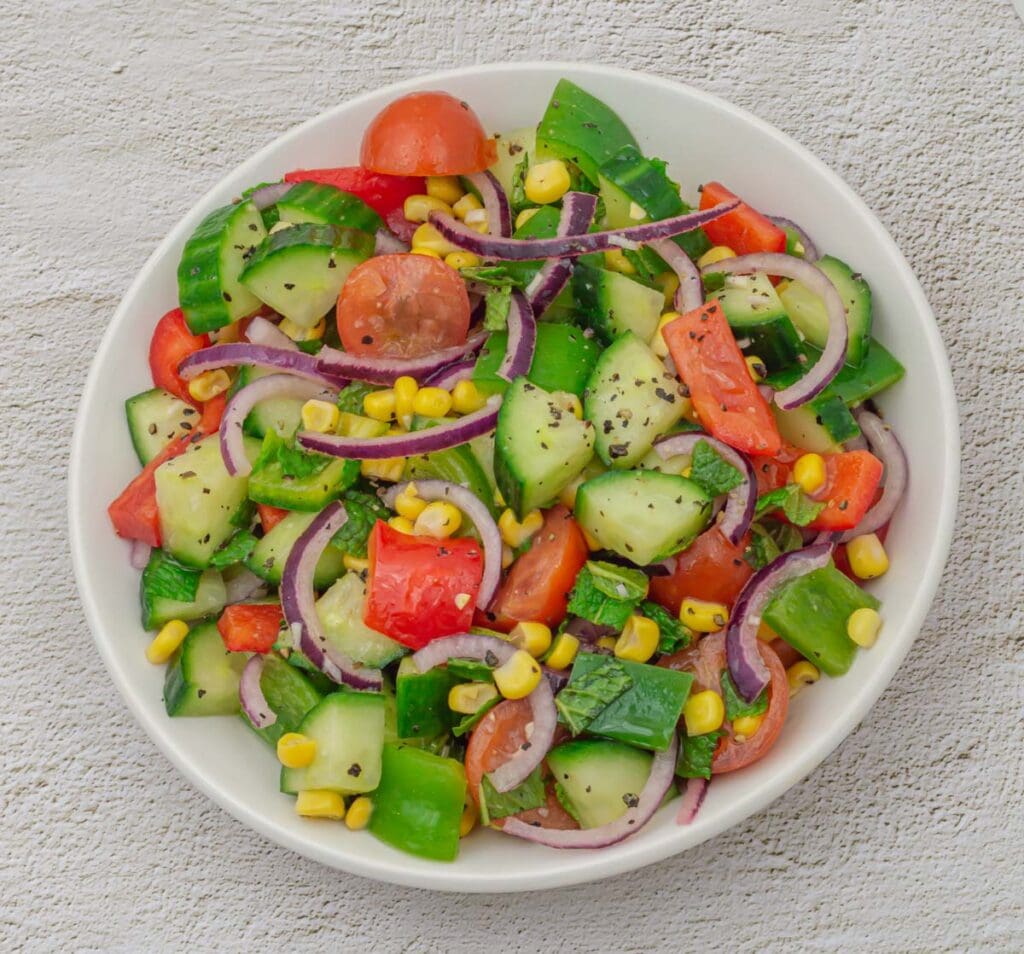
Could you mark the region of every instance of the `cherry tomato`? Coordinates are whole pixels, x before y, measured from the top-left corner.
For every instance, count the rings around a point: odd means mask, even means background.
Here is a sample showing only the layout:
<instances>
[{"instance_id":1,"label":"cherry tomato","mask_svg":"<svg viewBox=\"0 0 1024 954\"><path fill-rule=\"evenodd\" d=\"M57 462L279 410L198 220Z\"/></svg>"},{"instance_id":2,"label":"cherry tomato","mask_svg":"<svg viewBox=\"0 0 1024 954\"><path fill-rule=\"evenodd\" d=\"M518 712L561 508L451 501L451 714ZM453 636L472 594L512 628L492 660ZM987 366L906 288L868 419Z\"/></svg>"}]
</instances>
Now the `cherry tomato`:
<instances>
[{"instance_id":1,"label":"cherry tomato","mask_svg":"<svg viewBox=\"0 0 1024 954\"><path fill-rule=\"evenodd\" d=\"M277 524L289 514L288 510L275 507L271 505L258 503L256 506L262 528L265 534L270 532Z\"/></svg>"},{"instance_id":2,"label":"cherry tomato","mask_svg":"<svg viewBox=\"0 0 1024 954\"><path fill-rule=\"evenodd\" d=\"M716 526L698 537L688 548L677 555L675 569L671 575L651 578L650 597L674 613L678 615L682 601L687 597L731 605L754 571L742 556L750 541L747 535L736 547L728 542Z\"/></svg>"},{"instance_id":3,"label":"cherry tomato","mask_svg":"<svg viewBox=\"0 0 1024 954\"><path fill-rule=\"evenodd\" d=\"M293 183L309 181L333 186L359 198L384 218L396 210L402 210L405 199L412 195L425 193L426 184L421 176L405 176L383 175L358 166L309 170L295 170L284 175L284 182Z\"/></svg>"},{"instance_id":4,"label":"cherry tomato","mask_svg":"<svg viewBox=\"0 0 1024 954\"><path fill-rule=\"evenodd\" d=\"M280 604L243 604L239 603L226 607L218 621L217 625L226 649L233 652L245 652L266 653L270 652L279 635L283 616Z\"/></svg>"},{"instance_id":5,"label":"cherry tomato","mask_svg":"<svg viewBox=\"0 0 1024 954\"><path fill-rule=\"evenodd\" d=\"M706 225L704 229L710 240L716 245L730 247L738 256L760 252L784 252L786 248L786 233L766 217L745 203L741 203L737 209ZM705 210L738 197L718 182L709 182L703 186L701 192L700 209Z\"/></svg>"},{"instance_id":6,"label":"cherry tomato","mask_svg":"<svg viewBox=\"0 0 1024 954\"><path fill-rule=\"evenodd\" d=\"M419 357L465 342L470 322L470 304L465 284L457 272L439 260L416 254L394 254L374 257L356 267L349 276L338 295L337 324L343 348L352 354L403 358Z\"/></svg>"},{"instance_id":7,"label":"cherry tomato","mask_svg":"<svg viewBox=\"0 0 1024 954\"><path fill-rule=\"evenodd\" d=\"M155 471L162 463L185 452L191 440L191 436L184 436L172 441L146 465L142 472L136 476L119 496L108 506L108 513L116 533L123 538L142 541L153 547L159 547L161 542L160 525L156 497Z\"/></svg>"},{"instance_id":8,"label":"cherry tomato","mask_svg":"<svg viewBox=\"0 0 1024 954\"><path fill-rule=\"evenodd\" d=\"M181 310L174 309L163 316L157 324L150 343L149 360L152 378L155 385L164 389L191 404L195 404L189 393L187 383L178 375L178 366L183 359L194 352L211 345L209 335L195 335L189 330Z\"/></svg>"},{"instance_id":9,"label":"cherry tomato","mask_svg":"<svg viewBox=\"0 0 1024 954\"><path fill-rule=\"evenodd\" d=\"M479 120L468 104L444 92L428 91L408 94L390 103L373 119L364 134L360 155L360 164L371 171L395 175L428 176L467 174L484 170L496 161L497 149L493 139L487 137Z\"/></svg>"}]
</instances>

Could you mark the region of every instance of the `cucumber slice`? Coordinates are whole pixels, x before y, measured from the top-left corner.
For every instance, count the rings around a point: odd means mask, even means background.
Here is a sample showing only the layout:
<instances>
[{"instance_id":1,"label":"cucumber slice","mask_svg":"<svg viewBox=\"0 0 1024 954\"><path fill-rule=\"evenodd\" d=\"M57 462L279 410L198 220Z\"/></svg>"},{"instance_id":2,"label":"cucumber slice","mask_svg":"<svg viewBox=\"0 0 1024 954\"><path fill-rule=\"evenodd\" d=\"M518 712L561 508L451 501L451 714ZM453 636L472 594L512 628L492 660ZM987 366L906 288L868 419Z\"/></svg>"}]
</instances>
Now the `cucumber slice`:
<instances>
[{"instance_id":1,"label":"cucumber slice","mask_svg":"<svg viewBox=\"0 0 1024 954\"><path fill-rule=\"evenodd\" d=\"M748 339L749 343L742 346L747 355L757 355L771 372L794 364L801 352L801 339L785 310L768 276L761 272L747 276L727 276L722 289L712 295L719 300L728 322L738 340Z\"/></svg>"},{"instance_id":2,"label":"cucumber slice","mask_svg":"<svg viewBox=\"0 0 1024 954\"><path fill-rule=\"evenodd\" d=\"M445 668L439 667L420 673L410 658L403 658L399 665L396 678L396 732L399 739L433 739L447 732L452 726L456 718L447 703L449 691L457 681Z\"/></svg>"},{"instance_id":3,"label":"cucumber slice","mask_svg":"<svg viewBox=\"0 0 1024 954\"><path fill-rule=\"evenodd\" d=\"M603 462L615 468L628 468L639 462L651 448L656 437L665 432L682 417L683 405L679 382L645 343L632 333L625 333L599 357L587 386L584 405L585 417L594 424L596 431L596 452Z\"/></svg>"},{"instance_id":4,"label":"cucumber slice","mask_svg":"<svg viewBox=\"0 0 1024 954\"><path fill-rule=\"evenodd\" d=\"M291 477L284 474L281 463L276 460L270 461L253 471L249 479L248 497L256 502L294 511L318 512L352 486L360 475L360 461L325 457L322 469L305 477Z\"/></svg>"},{"instance_id":5,"label":"cucumber slice","mask_svg":"<svg viewBox=\"0 0 1024 954\"><path fill-rule=\"evenodd\" d=\"M248 477L228 475L221 453L218 434L213 434L190 446L184 453L161 464L155 471L156 495L163 548L186 567L206 568L213 554L237 529L233 521L240 508L247 503ZM246 438L246 451L252 460L259 454L259 443Z\"/></svg>"},{"instance_id":6,"label":"cucumber slice","mask_svg":"<svg viewBox=\"0 0 1024 954\"><path fill-rule=\"evenodd\" d=\"M546 758L565 806L583 828L594 828L614 821L623 815L638 797L648 779L653 758L652 754L618 742L598 739L575 739L552 749Z\"/></svg>"},{"instance_id":7,"label":"cucumber slice","mask_svg":"<svg viewBox=\"0 0 1024 954\"><path fill-rule=\"evenodd\" d=\"M305 768L281 768L280 791L292 794L306 790L326 789L344 794L354 794L372 791L380 782L382 753L384 741L386 703L383 694L342 690L327 696L310 711L302 721L299 731L316 742L316 752L313 762Z\"/></svg>"},{"instance_id":8,"label":"cucumber slice","mask_svg":"<svg viewBox=\"0 0 1024 954\"><path fill-rule=\"evenodd\" d=\"M278 231L268 237L251 256L239 279L258 299L303 328L313 328L335 304L340 290L351 271L373 254L373 238L364 232L332 225L302 224Z\"/></svg>"},{"instance_id":9,"label":"cucumber slice","mask_svg":"<svg viewBox=\"0 0 1024 954\"><path fill-rule=\"evenodd\" d=\"M403 477L408 480L425 479L441 479L464 486L472 492L497 516L497 511L494 505L494 480L485 468L471 444L465 444L424 455L407 457ZM432 420L414 416L411 426L413 431L432 425ZM493 439L492 435L485 435L483 443L476 445L478 449L484 446L488 438Z\"/></svg>"},{"instance_id":10,"label":"cucumber slice","mask_svg":"<svg viewBox=\"0 0 1024 954\"><path fill-rule=\"evenodd\" d=\"M283 734L297 731L305 715L319 703L323 696L302 671L274 654L267 654L264 658L263 671L260 680L261 689L269 707L277 717L274 723L262 729L256 729L243 712L242 717L248 726L273 747Z\"/></svg>"},{"instance_id":11,"label":"cucumber slice","mask_svg":"<svg viewBox=\"0 0 1024 954\"><path fill-rule=\"evenodd\" d=\"M712 510L712 500L700 486L686 478L650 470L612 471L584 482L577 491L575 517L600 545L643 567L681 551L707 526Z\"/></svg>"},{"instance_id":12,"label":"cucumber slice","mask_svg":"<svg viewBox=\"0 0 1024 954\"><path fill-rule=\"evenodd\" d=\"M557 393L551 394L531 383L522 376L512 382L499 411L495 447L495 474L498 487L507 504L522 519L527 513L552 501L583 469L592 457L595 437L593 424L578 420Z\"/></svg>"},{"instance_id":13,"label":"cucumber slice","mask_svg":"<svg viewBox=\"0 0 1024 954\"><path fill-rule=\"evenodd\" d=\"M275 585L279 585L285 564L292 547L298 538L308 527L316 515L312 513L295 512L289 514L280 521L257 544L246 563L247 567L258 576ZM323 590L336 580L344 570L342 552L333 546L328 546L321 557L314 572L314 587Z\"/></svg>"},{"instance_id":14,"label":"cucumber slice","mask_svg":"<svg viewBox=\"0 0 1024 954\"><path fill-rule=\"evenodd\" d=\"M536 151L536 127L527 127L499 136L496 141L497 159L489 170L497 179L507 196L511 196L516 169L524 159L531 160Z\"/></svg>"},{"instance_id":15,"label":"cucumber slice","mask_svg":"<svg viewBox=\"0 0 1024 954\"><path fill-rule=\"evenodd\" d=\"M186 637L177 657L165 674L164 699L167 713L171 716L197 716L230 715L240 712L239 691L240 676L249 654L228 652L225 648L216 624L209 622L196 627Z\"/></svg>"},{"instance_id":16,"label":"cucumber slice","mask_svg":"<svg viewBox=\"0 0 1024 954\"><path fill-rule=\"evenodd\" d=\"M409 652L405 646L370 628L363 622L363 612L366 596L366 584L358 573L349 572L336 581L320 598L316 604L317 613L323 626L324 634L330 644L356 662L374 668L383 667Z\"/></svg>"},{"instance_id":17,"label":"cucumber slice","mask_svg":"<svg viewBox=\"0 0 1024 954\"><path fill-rule=\"evenodd\" d=\"M664 305L663 293L640 283L620 273L578 262L572 276L572 289L577 309L602 341L610 342L626 332L633 332L645 342L650 341L656 330Z\"/></svg>"},{"instance_id":18,"label":"cucumber slice","mask_svg":"<svg viewBox=\"0 0 1024 954\"><path fill-rule=\"evenodd\" d=\"M862 362L857 368L845 364L835 378L821 394L822 399L837 397L849 406L861 403L902 379L905 370L900 362L877 340L871 339ZM807 362L772 375L765 382L778 391L797 381L819 359L821 351L805 344Z\"/></svg>"},{"instance_id":19,"label":"cucumber slice","mask_svg":"<svg viewBox=\"0 0 1024 954\"><path fill-rule=\"evenodd\" d=\"M184 247L177 274L180 307L193 334L200 334L220 328L257 310L260 305L259 299L238 280L246 260L267 236L261 215L250 200L217 209L202 221Z\"/></svg>"},{"instance_id":20,"label":"cucumber slice","mask_svg":"<svg viewBox=\"0 0 1024 954\"><path fill-rule=\"evenodd\" d=\"M173 440L190 432L199 418L199 412L181 399L160 388L154 388L131 397L125 403L125 410L132 443L140 462L144 466L155 457Z\"/></svg>"},{"instance_id":21,"label":"cucumber slice","mask_svg":"<svg viewBox=\"0 0 1024 954\"><path fill-rule=\"evenodd\" d=\"M304 401L292 398L279 398L258 402L246 417L243 427L245 433L261 439L272 429L285 438L291 438L301 425L301 411ZM269 369L246 366L240 367L232 393L262 377L275 373Z\"/></svg>"},{"instance_id":22,"label":"cucumber slice","mask_svg":"<svg viewBox=\"0 0 1024 954\"><path fill-rule=\"evenodd\" d=\"M841 450L841 443L859 434L860 430L853 415L842 401L832 398L822 401L820 398L791 410L783 410L773 405L771 409L780 433L784 440L805 450L820 453L834 453Z\"/></svg>"},{"instance_id":23,"label":"cucumber slice","mask_svg":"<svg viewBox=\"0 0 1024 954\"><path fill-rule=\"evenodd\" d=\"M654 220L660 220L682 214L686 208L679 194L679 187L667 177L664 163L644 157L634 145L626 145L600 166L598 183L605 208L604 229L619 229Z\"/></svg>"},{"instance_id":24,"label":"cucumber slice","mask_svg":"<svg viewBox=\"0 0 1024 954\"><path fill-rule=\"evenodd\" d=\"M380 216L361 199L334 186L312 182L296 183L277 203L277 210L281 221L293 224L309 223L325 224L358 229L371 234L384 225Z\"/></svg>"},{"instance_id":25,"label":"cucumber slice","mask_svg":"<svg viewBox=\"0 0 1024 954\"><path fill-rule=\"evenodd\" d=\"M153 549L141 579L142 624L146 630L158 629L170 620L177 619L192 621L219 614L226 604L226 587L220 573L212 569L201 571L176 566L162 549ZM187 601L171 598L166 595L167 588L164 584L164 574L169 568L174 575L188 577L195 586L194 599Z\"/></svg>"}]
</instances>

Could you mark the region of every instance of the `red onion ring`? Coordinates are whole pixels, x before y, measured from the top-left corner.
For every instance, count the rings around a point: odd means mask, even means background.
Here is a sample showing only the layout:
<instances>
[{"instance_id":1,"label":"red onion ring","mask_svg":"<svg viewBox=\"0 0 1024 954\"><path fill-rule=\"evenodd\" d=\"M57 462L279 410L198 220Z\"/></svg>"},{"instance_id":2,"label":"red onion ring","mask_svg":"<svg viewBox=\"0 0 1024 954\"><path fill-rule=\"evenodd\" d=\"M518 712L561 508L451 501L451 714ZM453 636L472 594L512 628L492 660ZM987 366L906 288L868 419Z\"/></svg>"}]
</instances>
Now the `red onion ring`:
<instances>
[{"instance_id":1,"label":"red onion ring","mask_svg":"<svg viewBox=\"0 0 1024 954\"><path fill-rule=\"evenodd\" d=\"M854 412L855 416L875 455L882 461L884 468L884 484L881 497L866 513L856 528L840 535L838 542L845 543L858 536L875 532L890 521L907 488L909 472L908 462L904 449L890 428L876 415L862 408Z\"/></svg>"},{"instance_id":2,"label":"red onion ring","mask_svg":"<svg viewBox=\"0 0 1024 954\"><path fill-rule=\"evenodd\" d=\"M839 293L823 271L809 262L781 253L757 253L724 260L705 266L701 273L747 274L760 271L798 281L823 300L829 319L828 337L821 356L806 374L793 384L775 393L775 402L782 410L790 410L814 398L833 380L845 363L849 333L845 306Z\"/></svg>"},{"instance_id":3,"label":"red onion ring","mask_svg":"<svg viewBox=\"0 0 1024 954\"><path fill-rule=\"evenodd\" d=\"M178 367L179 374L187 381L206 371L229 366L249 365L287 372L328 387L336 387L344 383L344 379L320 371L317 367L317 358L300 351L241 342L214 345L192 353L182 360Z\"/></svg>"},{"instance_id":4,"label":"red onion ring","mask_svg":"<svg viewBox=\"0 0 1024 954\"><path fill-rule=\"evenodd\" d=\"M547 679L542 679L527 698L531 706L533 717L533 729L527 741L510 759L487 775L498 792L507 792L526 779L541 763L550 749L557 726L557 712L551 687ZM454 658L488 659L489 654L504 664L517 650L509 643L496 637L480 635L461 634L434 640L411 657L418 671L425 672Z\"/></svg>"},{"instance_id":5,"label":"red onion ring","mask_svg":"<svg viewBox=\"0 0 1024 954\"><path fill-rule=\"evenodd\" d=\"M679 286L674 297L673 307L679 314L685 314L704 305L704 290L700 271L684 250L668 238L647 243L669 266L676 274L679 280Z\"/></svg>"},{"instance_id":6,"label":"red onion ring","mask_svg":"<svg viewBox=\"0 0 1024 954\"><path fill-rule=\"evenodd\" d=\"M476 364L476 358L469 358L452 364L433 373L423 382L424 386L438 387L447 390L452 390L456 384L463 380L470 379Z\"/></svg>"},{"instance_id":7,"label":"red onion ring","mask_svg":"<svg viewBox=\"0 0 1024 954\"><path fill-rule=\"evenodd\" d=\"M374 255L399 254L403 254L409 251L409 245L386 228L379 228L375 234L375 246Z\"/></svg>"},{"instance_id":8,"label":"red onion ring","mask_svg":"<svg viewBox=\"0 0 1024 954\"><path fill-rule=\"evenodd\" d=\"M316 597L313 582L315 567L331 539L347 521L347 513L340 503L334 502L319 513L295 542L285 563L280 586L280 593L283 615L291 631L293 642L321 672L338 684L346 684L358 689L379 689L383 683L380 671L358 665L346 655L337 650L327 639L315 607Z\"/></svg>"},{"instance_id":9,"label":"red onion ring","mask_svg":"<svg viewBox=\"0 0 1024 954\"><path fill-rule=\"evenodd\" d=\"M458 507L474 525L480 537L484 555L484 568L476 602L478 609L486 610L490 604L500 582L502 553L502 538L497 525L489 510L472 491L457 484L442 480L423 480L409 481L394 485L384 493L383 499L389 508L394 509L395 500L410 484L414 484L418 497L427 501L446 500Z\"/></svg>"},{"instance_id":10,"label":"red onion ring","mask_svg":"<svg viewBox=\"0 0 1024 954\"><path fill-rule=\"evenodd\" d=\"M256 652L248 661L242 671L239 686L239 697L242 709L254 728L262 729L275 724L278 716L270 707L262 690L261 681L264 665L264 656Z\"/></svg>"},{"instance_id":11,"label":"red onion ring","mask_svg":"<svg viewBox=\"0 0 1024 954\"><path fill-rule=\"evenodd\" d=\"M402 207L398 207L390 212L385 216L385 221L389 230L400 240L407 243L411 243L415 232L418 227L418 223L412 222L405 218L404 212Z\"/></svg>"},{"instance_id":12,"label":"red onion ring","mask_svg":"<svg viewBox=\"0 0 1024 954\"><path fill-rule=\"evenodd\" d=\"M274 205L289 191L293 188L294 183L280 182L263 186L252 192L248 198L258 210L262 211Z\"/></svg>"},{"instance_id":13,"label":"red onion ring","mask_svg":"<svg viewBox=\"0 0 1024 954\"><path fill-rule=\"evenodd\" d=\"M448 242L486 258L517 261L577 256L622 247L622 242L646 243L691 231L719 218L737 207L739 200L732 200L708 209L666 219L615 230L544 239L519 239L484 236L461 223L448 214L435 211L430 213L429 220Z\"/></svg>"},{"instance_id":14,"label":"red onion ring","mask_svg":"<svg viewBox=\"0 0 1024 954\"><path fill-rule=\"evenodd\" d=\"M337 457L362 460L421 455L459 445L493 430L496 425L501 398L496 395L490 398L484 407L455 421L404 435L390 435L372 438L346 437L303 431L297 435L298 443L306 449Z\"/></svg>"},{"instance_id":15,"label":"red onion ring","mask_svg":"<svg viewBox=\"0 0 1024 954\"><path fill-rule=\"evenodd\" d=\"M537 330L533 309L522 292L515 290L512 294L507 321L508 337L504 357L496 372L497 376L509 381L519 376L527 374L533 361L536 346Z\"/></svg>"},{"instance_id":16,"label":"red onion ring","mask_svg":"<svg viewBox=\"0 0 1024 954\"><path fill-rule=\"evenodd\" d=\"M266 586L264 581L246 568L242 568L229 580L225 580L225 600L226 606L250 599L258 598L266 594Z\"/></svg>"},{"instance_id":17,"label":"red onion ring","mask_svg":"<svg viewBox=\"0 0 1024 954\"><path fill-rule=\"evenodd\" d=\"M783 584L828 565L834 549L829 542L782 554L771 563L755 573L746 583L735 603L726 632L726 655L730 675L740 695L749 702L757 698L770 681L770 673L759 652L757 635L763 611Z\"/></svg>"},{"instance_id":18,"label":"red onion ring","mask_svg":"<svg viewBox=\"0 0 1024 954\"><path fill-rule=\"evenodd\" d=\"M784 229L788 228L795 232L804 248L803 260L813 263L817 261L820 257L817 247L809 235L803 228L793 221L787 218L779 216L767 216L768 219L776 225Z\"/></svg>"},{"instance_id":19,"label":"red onion ring","mask_svg":"<svg viewBox=\"0 0 1024 954\"><path fill-rule=\"evenodd\" d=\"M527 286L526 295L535 316L542 316L571 278L573 264L571 258L548 259ZM570 192L564 198L555 237L585 234L591 226L597 205L597 197L588 193Z\"/></svg>"},{"instance_id":20,"label":"red onion ring","mask_svg":"<svg viewBox=\"0 0 1024 954\"><path fill-rule=\"evenodd\" d=\"M423 357L408 359L356 355L325 346L314 359L317 372L330 378L354 379L382 385L392 385L400 376L410 376L421 382L435 372L479 350L483 346L488 334L481 330L470 335L463 344L435 351Z\"/></svg>"},{"instance_id":21,"label":"red onion ring","mask_svg":"<svg viewBox=\"0 0 1024 954\"><path fill-rule=\"evenodd\" d=\"M144 570L148 564L150 557L150 546L143 541L138 540L131 541L130 556L130 562L133 569L140 570Z\"/></svg>"},{"instance_id":22,"label":"red onion ring","mask_svg":"<svg viewBox=\"0 0 1024 954\"><path fill-rule=\"evenodd\" d=\"M679 739L673 734L671 745L665 752L655 753L649 776L636 804L614 821L596 828L577 830L560 830L535 827L513 816L505 819L502 831L507 834L555 848L570 849L602 848L618 843L639 831L656 813L674 779Z\"/></svg>"},{"instance_id":23,"label":"red onion ring","mask_svg":"<svg viewBox=\"0 0 1024 954\"><path fill-rule=\"evenodd\" d=\"M757 501L758 487L753 468L745 456L723 442L703 433L682 433L656 441L654 448L663 461L680 454L691 454L698 441L704 441L743 475L743 482L728 493L719 529L732 545L738 544L748 530L753 519Z\"/></svg>"},{"instance_id":24,"label":"red onion ring","mask_svg":"<svg viewBox=\"0 0 1024 954\"><path fill-rule=\"evenodd\" d=\"M488 219L488 230L490 235L498 237L507 237L512 235L512 223L510 206L503 188L496 178L490 171L485 170L463 176L480 194Z\"/></svg>"},{"instance_id":25,"label":"red onion ring","mask_svg":"<svg viewBox=\"0 0 1024 954\"><path fill-rule=\"evenodd\" d=\"M702 805L709 787L709 780L702 778L688 778L682 794L682 798L676 820L678 825L684 826L692 823Z\"/></svg>"},{"instance_id":26,"label":"red onion ring","mask_svg":"<svg viewBox=\"0 0 1024 954\"><path fill-rule=\"evenodd\" d=\"M245 333L248 340L254 344L277 348L288 351L299 351L298 346L272 322L262 316L256 316L250 321Z\"/></svg>"}]
</instances>

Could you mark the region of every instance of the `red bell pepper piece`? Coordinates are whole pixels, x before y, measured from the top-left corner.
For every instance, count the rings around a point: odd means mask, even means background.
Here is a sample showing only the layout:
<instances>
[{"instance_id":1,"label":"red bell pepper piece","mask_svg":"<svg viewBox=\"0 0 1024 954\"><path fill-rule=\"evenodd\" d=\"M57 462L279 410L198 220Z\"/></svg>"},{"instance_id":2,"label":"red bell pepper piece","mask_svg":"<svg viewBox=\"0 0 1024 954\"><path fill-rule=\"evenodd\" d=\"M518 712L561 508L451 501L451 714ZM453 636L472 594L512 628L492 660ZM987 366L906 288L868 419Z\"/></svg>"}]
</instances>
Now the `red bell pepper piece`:
<instances>
[{"instance_id":1,"label":"red bell pepper piece","mask_svg":"<svg viewBox=\"0 0 1024 954\"><path fill-rule=\"evenodd\" d=\"M396 209L401 209L406 198L415 194L424 194L426 190L425 178L418 176L400 176L375 173L359 166L293 171L284 175L284 181L290 183L309 181L330 185L358 197L377 212L383 219Z\"/></svg>"},{"instance_id":2,"label":"red bell pepper piece","mask_svg":"<svg viewBox=\"0 0 1024 954\"><path fill-rule=\"evenodd\" d=\"M267 504L257 504L257 510L261 524L264 533L268 533L283 519L288 515L290 511Z\"/></svg>"},{"instance_id":3,"label":"red bell pepper piece","mask_svg":"<svg viewBox=\"0 0 1024 954\"><path fill-rule=\"evenodd\" d=\"M269 653L278 637L283 619L282 607L277 603L269 604L234 604L225 608L217 624L226 649L232 652L244 652Z\"/></svg>"},{"instance_id":4,"label":"red bell pepper piece","mask_svg":"<svg viewBox=\"0 0 1024 954\"><path fill-rule=\"evenodd\" d=\"M189 394L187 384L178 373L178 366L183 359L194 352L209 346L211 342L208 335L195 335L189 330L181 310L174 309L163 316L157 324L150 343L149 360L152 378L155 385L166 390L192 405L196 403Z\"/></svg>"},{"instance_id":5,"label":"red bell pepper piece","mask_svg":"<svg viewBox=\"0 0 1024 954\"><path fill-rule=\"evenodd\" d=\"M786 233L758 211L742 201L739 207L704 226L705 233L715 245L726 246L739 255L761 252L786 252ZM721 203L739 198L719 182L708 182L701 189L700 210L709 209Z\"/></svg>"}]
</instances>

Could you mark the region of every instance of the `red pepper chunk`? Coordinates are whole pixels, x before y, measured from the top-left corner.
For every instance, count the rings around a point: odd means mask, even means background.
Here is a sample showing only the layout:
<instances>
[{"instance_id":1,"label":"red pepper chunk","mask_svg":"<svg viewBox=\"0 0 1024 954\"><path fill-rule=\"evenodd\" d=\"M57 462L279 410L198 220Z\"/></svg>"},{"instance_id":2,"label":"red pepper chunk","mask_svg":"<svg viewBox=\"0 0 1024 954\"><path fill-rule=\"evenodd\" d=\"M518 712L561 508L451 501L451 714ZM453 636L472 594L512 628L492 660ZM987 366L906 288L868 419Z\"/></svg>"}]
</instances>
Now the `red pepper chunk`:
<instances>
[{"instance_id":1,"label":"red pepper chunk","mask_svg":"<svg viewBox=\"0 0 1024 954\"><path fill-rule=\"evenodd\" d=\"M468 631L472 621L476 599L483 573L483 555L479 543L471 538L439 539L402 533L378 520L371 533L368 543L369 576L363 619L368 626L414 649L420 649L435 638Z\"/></svg>"},{"instance_id":2,"label":"red pepper chunk","mask_svg":"<svg viewBox=\"0 0 1024 954\"><path fill-rule=\"evenodd\" d=\"M704 226L704 231L715 245L728 247L739 256L762 252L772 252L783 253L786 248L786 233L765 216L742 201L739 207ZM709 209L721 203L739 198L720 183L710 181L702 187L700 205L701 210Z\"/></svg>"},{"instance_id":3,"label":"red pepper chunk","mask_svg":"<svg viewBox=\"0 0 1024 954\"><path fill-rule=\"evenodd\" d=\"M884 466L880 460L868 451L858 450L825 455L826 479L824 486L812 496L815 500L825 503L825 508L808 526L812 529L824 531L842 531L854 529L874 502L883 473Z\"/></svg>"},{"instance_id":4,"label":"red pepper chunk","mask_svg":"<svg viewBox=\"0 0 1024 954\"><path fill-rule=\"evenodd\" d=\"M269 653L278 637L283 619L282 607L277 603L269 604L234 604L225 608L217 624L226 649L232 652L244 652Z\"/></svg>"}]
</instances>

